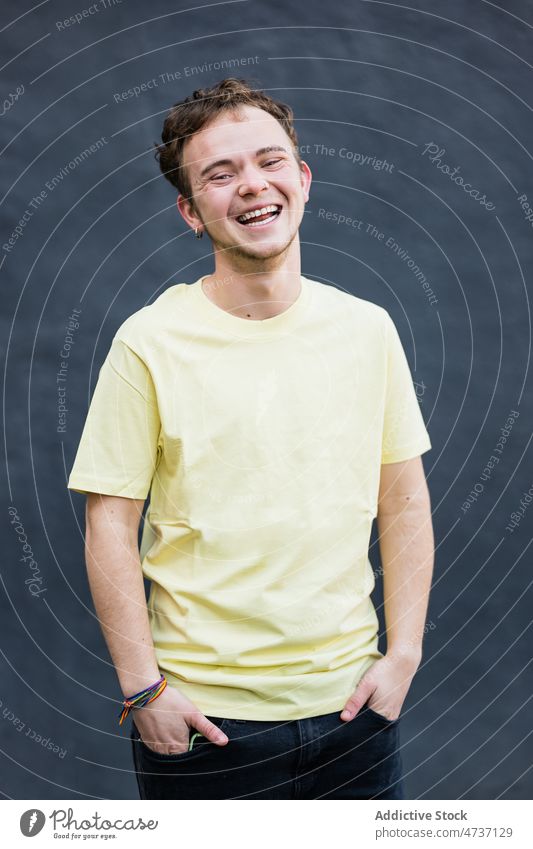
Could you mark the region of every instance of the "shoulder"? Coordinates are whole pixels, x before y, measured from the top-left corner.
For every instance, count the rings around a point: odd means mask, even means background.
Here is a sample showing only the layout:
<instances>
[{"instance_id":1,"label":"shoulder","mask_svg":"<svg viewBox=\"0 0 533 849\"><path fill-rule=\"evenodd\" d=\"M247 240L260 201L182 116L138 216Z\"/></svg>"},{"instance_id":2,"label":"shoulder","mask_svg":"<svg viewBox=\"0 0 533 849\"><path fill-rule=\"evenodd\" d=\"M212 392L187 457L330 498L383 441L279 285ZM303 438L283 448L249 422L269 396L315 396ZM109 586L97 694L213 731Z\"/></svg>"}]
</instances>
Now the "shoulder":
<instances>
[{"instance_id":1,"label":"shoulder","mask_svg":"<svg viewBox=\"0 0 533 849\"><path fill-rule=\"evenodd\" d=\"M355 319L370 330L384 332L391 319L386 309L375 303L357 296L346 290L329 283L325 283L306 277L313 290L316 301L321 309L330 309L344 314L348 317Z\"/></svg>"},{"instance_id":2,"label":"shoulder","mask_svg":"<svg viewBox=\"0 0 533 849\"><path fill-rule=\"evenodd\" d=\"M188 284L182 283L168 287L151 303L137 310L124 320L115 333L114 341L122 342L135 352L142 356L143 352L157 344L159 338L178 311L184 307Z\"/></svg>"}]
</instances>

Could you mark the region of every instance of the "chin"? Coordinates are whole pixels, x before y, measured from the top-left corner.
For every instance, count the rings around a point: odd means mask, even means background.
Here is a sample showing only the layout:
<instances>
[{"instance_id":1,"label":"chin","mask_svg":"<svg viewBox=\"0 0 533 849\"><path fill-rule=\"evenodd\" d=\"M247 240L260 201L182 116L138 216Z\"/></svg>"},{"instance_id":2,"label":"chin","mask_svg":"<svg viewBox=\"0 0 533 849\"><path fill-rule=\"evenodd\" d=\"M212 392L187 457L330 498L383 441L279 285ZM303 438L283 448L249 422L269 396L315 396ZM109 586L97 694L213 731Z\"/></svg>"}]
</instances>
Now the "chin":
<instances>
[{"instance_id":1,"label":"chin","mask_svg":"<svg viewBox=\"0 0 533 849\"><path fill-rule=\"evenodd\" d=\"M212 238L213 246L221 251L225 251L236 254L243 257L254 259L266 259L277 256L285 252L290 246L296 235L296 233L281 240L266 240L252 244L247 242L241 243L220 242Z\"/></svg>"},{"instance_id":2,"label":"chin","mask_svg":"<svg viewBox=\"0 0 533 849\"><path fill-rule=\"evenodd\" d=\"M252 248L248 246L235 246L234 252L240 255L251 259L264 260L279 256L286 252L291 242L283 244L278 244L261 247L259 245Z\"/></svg>"}]
</instances>

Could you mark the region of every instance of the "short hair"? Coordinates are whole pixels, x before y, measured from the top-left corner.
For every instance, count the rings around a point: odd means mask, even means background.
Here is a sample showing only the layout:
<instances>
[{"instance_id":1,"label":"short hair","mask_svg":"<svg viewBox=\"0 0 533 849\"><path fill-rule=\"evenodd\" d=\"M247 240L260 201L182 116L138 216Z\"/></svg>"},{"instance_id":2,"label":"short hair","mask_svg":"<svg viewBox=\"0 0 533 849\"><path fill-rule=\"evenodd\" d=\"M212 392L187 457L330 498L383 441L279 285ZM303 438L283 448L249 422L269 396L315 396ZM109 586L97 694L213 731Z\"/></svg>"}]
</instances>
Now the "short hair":
<instances>
[{"instance_id":1,"label":"short hair","mask_svg":"<svg viewBox=\"0 0 533 849\"><path fill-rule=\"evenodd\" d=\"M292 144L296 161L301 165L297 134L293 124L294 117L292 108L284 103L275 100L260 89L253 89L248 80L228 77L209 88L195 90L192 95L174 104L171 108L164 122L161 138L162 144L154 143L156 150L154 155L165 178L194 206L191 186L188 174L183 162L183 151L186 141L224 111L229 111L237 115L239 107L246 105L260 108L274 117L284 129Z\"/></svg>"}]
</instances>

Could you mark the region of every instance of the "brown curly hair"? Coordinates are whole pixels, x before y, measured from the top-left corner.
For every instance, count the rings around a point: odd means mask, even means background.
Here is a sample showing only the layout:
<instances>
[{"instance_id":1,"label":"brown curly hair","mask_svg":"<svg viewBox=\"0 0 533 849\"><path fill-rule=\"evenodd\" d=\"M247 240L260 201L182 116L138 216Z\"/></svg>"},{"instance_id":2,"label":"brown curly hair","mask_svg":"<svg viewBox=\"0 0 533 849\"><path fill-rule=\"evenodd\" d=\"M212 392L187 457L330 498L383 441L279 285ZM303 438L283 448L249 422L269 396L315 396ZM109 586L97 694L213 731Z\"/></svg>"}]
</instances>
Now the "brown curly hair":
<instances>
[{"instance_id":1,"label":"brown curly hair","mask_svg":"<svg viewBox=\"0 0 533 849\"><path fill-rule=\"evenodd\" d=\"M297 135L293 123L294 116L291 107L273 99L263 91L253 89L247 80L229 77L222 80L210 88L195 90L192 95L174 104L171 108L164 122L162 133L162 144L153 143L156 149L154 155L165 178L194 206L191 187L187 171L183 164L183 148L188 139L225 110L236 112L241 105L249 105L262 109L277 119L291 140L296 161L300 164Z\"/></svg>"}]
</instances>

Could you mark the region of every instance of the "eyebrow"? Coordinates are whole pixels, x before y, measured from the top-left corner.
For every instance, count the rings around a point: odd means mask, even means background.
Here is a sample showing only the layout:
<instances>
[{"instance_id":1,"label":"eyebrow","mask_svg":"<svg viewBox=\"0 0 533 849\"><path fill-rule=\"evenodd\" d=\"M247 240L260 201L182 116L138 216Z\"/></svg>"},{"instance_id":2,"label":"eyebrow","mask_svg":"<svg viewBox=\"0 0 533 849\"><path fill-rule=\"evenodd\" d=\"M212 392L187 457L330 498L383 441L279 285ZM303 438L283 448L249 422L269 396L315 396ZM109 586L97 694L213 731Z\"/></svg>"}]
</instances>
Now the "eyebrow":
<instances>
[{"instance_id":1,"label":"eyebrow","mask_svg":"<svg viewBox=\"0 0 533 849\"><path fill-rule=\"evenodd\" d=\"M200 174L200 178L204 177L209 171L219 166L233 164L233 160L228 158L224 158L215 161L203 168ZM289 152L284 147L277 145L272 145L258 149L255 153L255 156L258 157L266 153L280 151L285 153Z\"/></svg>"}]
</instances>

